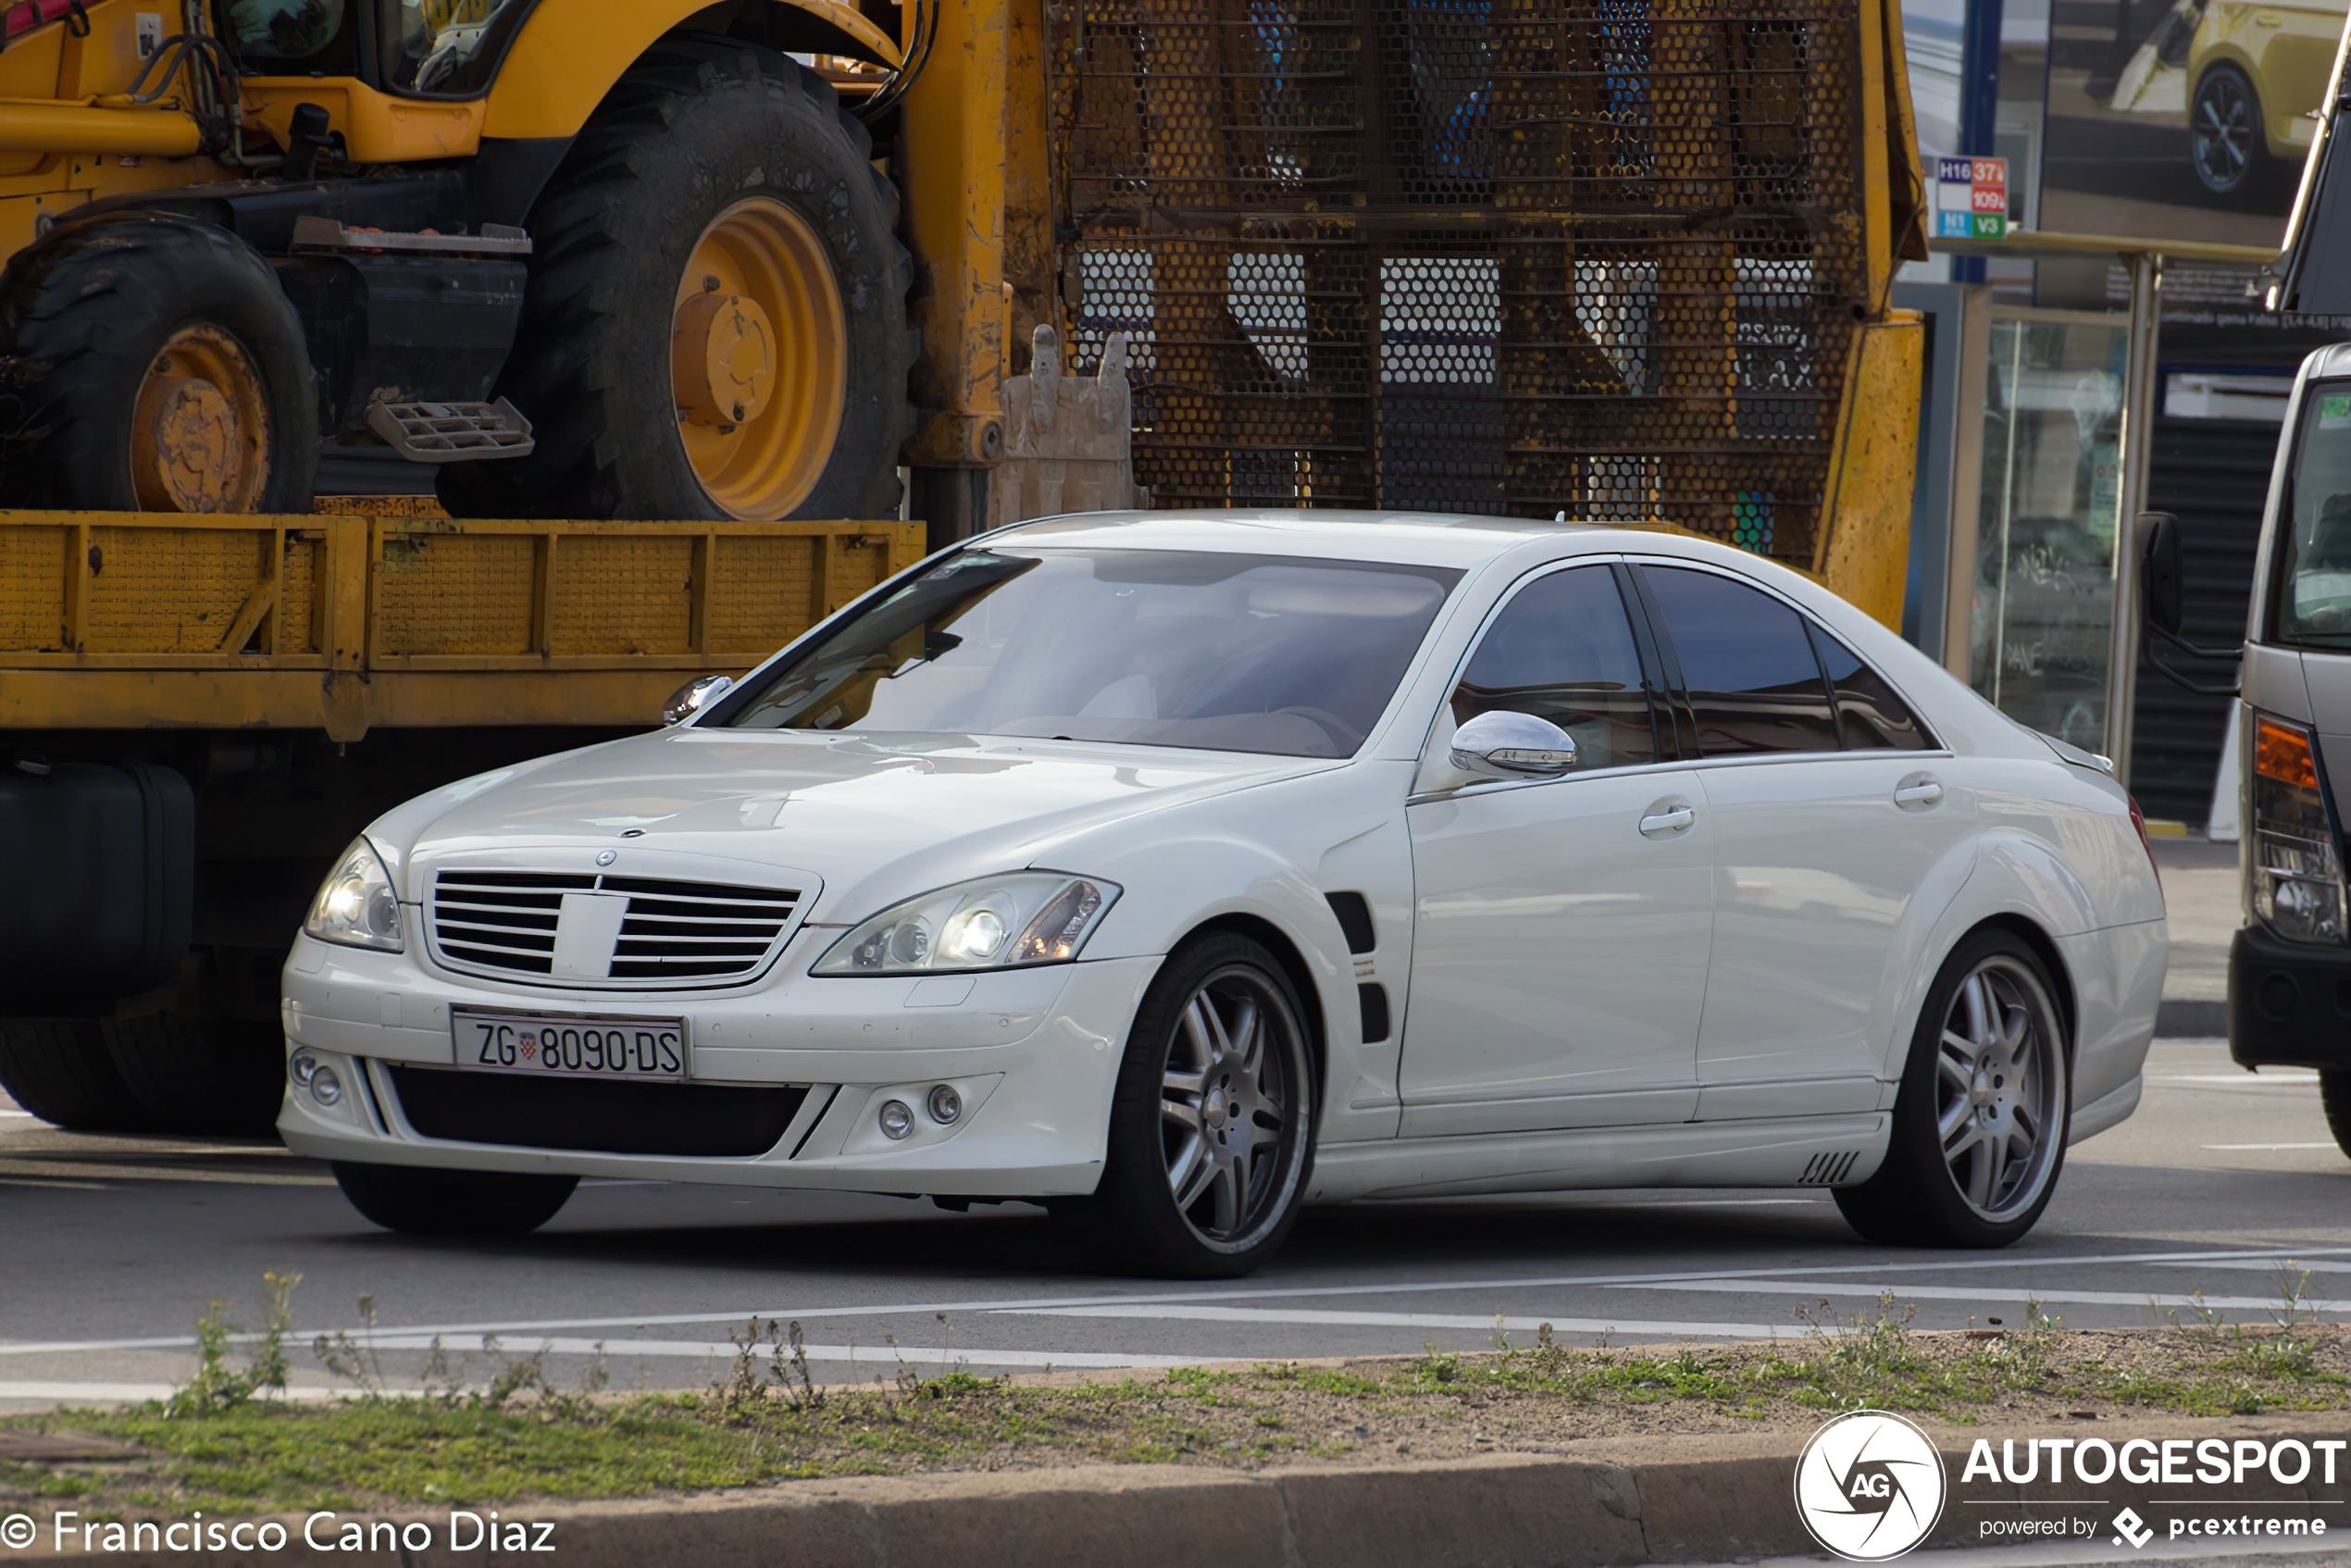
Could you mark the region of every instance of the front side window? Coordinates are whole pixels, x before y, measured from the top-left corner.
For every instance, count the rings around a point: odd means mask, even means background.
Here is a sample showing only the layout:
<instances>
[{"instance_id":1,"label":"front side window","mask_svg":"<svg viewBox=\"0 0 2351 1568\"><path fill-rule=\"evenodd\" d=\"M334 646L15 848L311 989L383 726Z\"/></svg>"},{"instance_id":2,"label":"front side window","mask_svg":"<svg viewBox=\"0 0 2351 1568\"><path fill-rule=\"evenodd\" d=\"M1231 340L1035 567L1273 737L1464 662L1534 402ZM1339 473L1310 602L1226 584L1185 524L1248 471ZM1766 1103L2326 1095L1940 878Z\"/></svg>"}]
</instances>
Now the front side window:
<instances>
[{"instance_id":1,"label":"front side window","mask_svg":"<svg viewBox=\"0 0 2351 1568\"><path fill-rule=\"evenodd\" d=\"M1486 632L1450 701L1456 724L1490 710L1519 711L1547 719L1567 731L1578 744L1577 771L1652 763L1658 756L1656 726L1637 650L1614 574L1607 566L1587 566L1553 573L1528 585L1508 602Z\"/></svg>"},{"instance_id":2,"label":"front side window","mask_svg":"<svg viewBox=\"0 0 2351 1568\"><path fill-rule=\"evenodd\" d=\"M2351 649L2351 381L2314 382L2307 388L2290 476L2289 500L2272 618L2278 641L2336 650Z\"/></svg>"},{"instance_id":3,"label":"front side window","mask_svg":"<svg viewBox=\"0 0 2351 1568\"><path fill-rule=\"evenodd\" d=\"M715 722L734 728L1010 735L1320 757L1352 755L1377 722L1460 573L1445 569L1217 553L1016 548L963 550L878 598L721 709Z\"/></svg>"},{"instance_id":4,"label":"front side window","mask_svg":"<svg viewBox=\"0 0 2351 1568\"><path fill-rule=\"evenodd\" d=\"M388 86L395 92L417 96L468 97L487 91L504 50L536 0L385 0L385 68Z\"/></svg>"},{"instance_id":5,"label":"front side window","mask_svg":"<svg viewBox=\"0 0 2351 1568\"><path fill-rule=\"evenodd\" d=\"M1717 574L1683 568L1644 567L1644 579L1661 616L1696 723L1699 754L1708 757L1840 751L1834 708L1802 616L1785 604L1753 587Z\"/></svg>"}]
</instances>

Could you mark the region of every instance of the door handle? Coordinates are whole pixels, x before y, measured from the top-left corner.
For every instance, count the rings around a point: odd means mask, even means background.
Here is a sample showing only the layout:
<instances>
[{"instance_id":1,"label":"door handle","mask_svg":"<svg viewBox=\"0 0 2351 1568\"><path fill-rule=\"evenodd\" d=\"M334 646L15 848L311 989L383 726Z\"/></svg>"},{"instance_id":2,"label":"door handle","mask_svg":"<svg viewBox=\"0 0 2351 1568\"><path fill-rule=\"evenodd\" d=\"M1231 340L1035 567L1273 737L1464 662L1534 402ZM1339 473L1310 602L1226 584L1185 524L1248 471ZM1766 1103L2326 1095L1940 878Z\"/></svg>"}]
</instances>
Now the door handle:
<instances>
[{"instance_id":1,"label":"door handle","mask_svg":"<svg viewBox=\"0 0 2351 1568\"><path fill-rule=\"evenodd\" d=\"M1694 823L1696 815L1694 808L1686 804L1643 815L1638 822L1639 830L1643 835L1654 838L1665 836L1685 829Z\"/></svg>"},{"instance_id":2,"label":"door handle","mask_svg":"<svg viewBox=\"0 0 2351 1568\"><path fill-rule=\"evenodd\" d=\"M1906 781L1895 790L1893 798L1897 806L1918 806L1930 807L1939 803L1944 796L1943 785L1931 778Z\"/></svg>"}]
</instances>

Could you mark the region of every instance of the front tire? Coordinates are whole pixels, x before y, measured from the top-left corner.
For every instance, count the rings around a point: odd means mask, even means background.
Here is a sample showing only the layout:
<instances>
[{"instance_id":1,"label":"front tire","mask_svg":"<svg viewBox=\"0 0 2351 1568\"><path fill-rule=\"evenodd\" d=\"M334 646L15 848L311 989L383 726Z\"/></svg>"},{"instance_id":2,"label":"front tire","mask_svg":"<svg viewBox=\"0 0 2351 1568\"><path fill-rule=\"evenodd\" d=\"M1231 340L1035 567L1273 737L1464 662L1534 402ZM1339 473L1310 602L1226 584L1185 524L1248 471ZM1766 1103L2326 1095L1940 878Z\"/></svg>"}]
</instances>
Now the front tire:
<instances>
[{"instance_id":1,"label":"front tire","mask_svg":"<svg viewBox=\"0 0 2351 1568\"><path fill-rule=\"evenodd\" d=\"M222 1019L195 1020L167 1013L106 1022L102 1027L111 1061L156 1128L172 1133L243 1138L272 1138L286 1086L284 1037L277 1025Z\"/></svg>"},{"instance_id":2,"label":"front tire","mask_svg":"<svg viewBox=\"0 0 2351 1568\"><path fill-rule=\"evenodd\" d=\"M2014 933L1989 928L1963 940L1942 967L1922 1005L1895 1109L1888 1150L1878 1170L1864 1183L1835 1192L1840 1211L1864 1238L1884 1244L1959 1248L2004 1248L2031 1231L2054 1192L2062 1164L2071 1107L2070 1056L2054 986L2038 954Z\"/></svg>"},{"instance_id":3,"label":"front tire","mask_svg":"<svg viewBox=\"0 0 2351 1568\"><path fill-rule=\"evenodd\" d=\"M2188 114L2191 160L2200 183L2212 194L2233 197L2249 193L2265 182L2273 163L2268 149L2265 126L2258 92L2244 71L2226 62L2210 67L2197 83Z\"/></svg>"},{"instance_id":4,"label":"front tire","mask_svg":"<svg viewBox=\"0 0 2351 1568\"><path fill-rule=\"evenodd\" d=\"M589 122L529 220L536 245L521 326L498 389L535 423L538 448L527 458L443 467L441 499L457 516L776 519L897 516L899 448L911 430L905 299L911 270L894 236L897 193L872 167L870 139L827 82L783 55L718 39L668 39L623 77Z\"/></svg>"},{"instance_id":5,"label":"front tire","mask_svg":"<svg viewBox=\"0 0 2351 1568\"><path fill-rule=\"evenodd\" d=\"M514 1237L528 1234L552 1219L567 1201L578 1183L578 1176L461 1171L336 1162L331 1170L345 1197L365 1218L383 1228L405 1234L468 1238Z\"/></svg>"},{"instance_id":6,"label":"front tire","mask_svg":"<svg viewBox=\"0 0 2351 1568\"><path fill-rule=\"evenodd\" d=\"M2351 1155L2351 1069L2320 1068L2319 1077L2321 1101L2331 1134L2339 1149L2347 1155Z\"/></svg>"},{"instance_id":7,"label":"front tire","mask_svg":"<svg viewBox=\"0 0 2351 1568\"><path fill-rule=\"evenodd\" d=\"M176 216L144 215L68 226L18 254L0 276L0 504L81 509L239 514L309 512L319 444L318 413L307 348L297 314L259 252L225 230Z\"/></svg>"},{"instance_id":8,"label":"front tire","mask_svg":"<svg viewBox=\"0 0 2351 1568\"><path fill-rule=\"evenodd\" d=\"M1318 1089L1302 1006L1286 970L1262 944L1236 934L1217 933L1188 943L1173 953L1147 991L1133 1026L1113 1102L1103 1177L1092 1198L1059 1206L1090 1253L1115 1266L1145 1274L1179 1277L1228 1277L1249 1273L1277 1251L1296 1220L1305 1188Z\"/></svg>"},{"instance_id":9,"label":"front tire","mask_svg":"<svg viewBox=\"0 0 2351 1568\"><path fill-rule=\"evenodd\" d=\"M77 1019L0 1019L0 1089L31 1114L67 1130L90 1133L141 1133L155 1130L155 1121L118 1070L96 1021Z\"/></svg>"}]
</instances>

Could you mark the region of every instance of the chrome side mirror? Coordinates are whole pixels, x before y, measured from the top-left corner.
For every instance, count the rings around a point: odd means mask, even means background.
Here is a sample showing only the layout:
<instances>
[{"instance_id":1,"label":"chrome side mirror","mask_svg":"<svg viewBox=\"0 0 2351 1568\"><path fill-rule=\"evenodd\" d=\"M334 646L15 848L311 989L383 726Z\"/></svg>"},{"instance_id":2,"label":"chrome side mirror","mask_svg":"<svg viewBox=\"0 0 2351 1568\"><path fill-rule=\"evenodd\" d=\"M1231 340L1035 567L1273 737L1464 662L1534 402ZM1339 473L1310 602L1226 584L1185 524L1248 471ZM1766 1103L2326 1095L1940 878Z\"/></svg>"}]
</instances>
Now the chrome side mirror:
<instances>
[{"instance_id":1,"label":"chrome side mirror","mask_svg":"<svg viewBox=\"0 0 2351 1568\"><path fill-rule=\"evenodd\" d=\"M662 722L668 727L679 724L695 715L710 703L735 686L735 678L725 675L712 675L697 678L683 685L665 701L661 713Z\"/></svg>"},{"instance_id":2,"label":"chrome side mirror","mask_svg":"<svg viewBox=\"0 0 2351 1568\"><path fill-rule=\"evenodd\" d=\"M1508 710L1493 710L1475 716L1459 727L1451 740L1449 760L1455 768L1488 778L1506 779L1559 776L1575 766L1579 755L1574 739L1558 726L1538 716Z\"/></svg>"}]
</instances>

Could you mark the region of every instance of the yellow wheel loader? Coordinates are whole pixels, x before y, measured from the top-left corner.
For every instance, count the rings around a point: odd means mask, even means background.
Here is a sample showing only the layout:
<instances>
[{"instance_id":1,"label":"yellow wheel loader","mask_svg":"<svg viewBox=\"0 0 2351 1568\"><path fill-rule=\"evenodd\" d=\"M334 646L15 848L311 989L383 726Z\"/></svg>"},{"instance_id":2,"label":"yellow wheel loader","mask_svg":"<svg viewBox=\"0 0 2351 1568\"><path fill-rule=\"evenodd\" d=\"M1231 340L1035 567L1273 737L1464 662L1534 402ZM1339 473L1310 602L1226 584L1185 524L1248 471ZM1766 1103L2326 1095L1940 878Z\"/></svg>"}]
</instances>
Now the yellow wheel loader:
<instances>
[{"instance_id":1,"label":"yellow wheel loader","mask_svg":"<svg viewBox=\"0 0 2351 1568\"><path fill-rule=\"evenodd\" d=\"M873 166L870 135L820 73L777 47L801 42L895 54L882 30L835 0L703 7L636 0L70 0L8 10L23 31L0 56L0 144L24 171L0 198L0 244L12 254L0 296L0 338L14 418L0 462L0 495L18 506L233 514L305 511L322 449L433 461L446 502L462 515L747 518L891 516L908 409L907 254L896 236L898 194Z\"/></svg>"},{"instance_id":2,"label":"yellow wheel loader","mask_svg":"<svg viewBox=\"0 0 2351 1568\"><path fill-rule=\"evenodd\" d=\"M672 690L749 665L938 547L991 524L1086 503L1413 508L1688 527L1809 569L1886 619L1900 615L1922 331L1886 304L1895 268L1922 250L1918 168L1895 0L0 0L0 1086L40 1114L78 1126L266 1129L282 1081L276 973L317 880L378 811L452 780L655 721ZM440 504L317 493L355 463L408 477Z\"/></svg>"}]
</instances>

